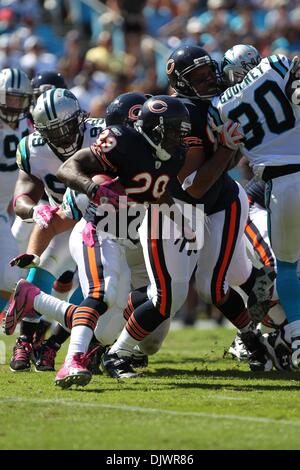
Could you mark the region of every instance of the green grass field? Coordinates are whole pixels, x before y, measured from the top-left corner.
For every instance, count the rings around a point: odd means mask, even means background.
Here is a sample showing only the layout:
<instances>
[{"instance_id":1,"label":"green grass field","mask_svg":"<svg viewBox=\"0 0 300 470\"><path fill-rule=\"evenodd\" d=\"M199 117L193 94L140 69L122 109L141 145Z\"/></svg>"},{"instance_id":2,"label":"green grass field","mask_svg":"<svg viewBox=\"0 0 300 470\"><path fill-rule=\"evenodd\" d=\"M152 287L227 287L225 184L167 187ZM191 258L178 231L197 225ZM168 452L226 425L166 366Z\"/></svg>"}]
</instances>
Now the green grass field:
<instances>
[{"instance_id":1,"label":"green grass field","mask_svg":"<svg viewBox=\"0 0 300 470\"><path fill-rule=\"evenodd\" d=\"M7 365L0 365L0 449L218 449L300 449L300 374L274 372L253 374L248 371L247 366L227 358L222 360L224 349L229 345L234 332L221 328L213 330L197 330L189 328L170 332L162 351L152 358L149 367L141 378L118 381L102 376L95 376L87 387L63 391L54 387L54 374L32 372L16 374L10 372ZM6 343L8 360L14 339L0 336ZM63 361L63 353L59 354L57 365Z\"/></svg>"}]
</instances>

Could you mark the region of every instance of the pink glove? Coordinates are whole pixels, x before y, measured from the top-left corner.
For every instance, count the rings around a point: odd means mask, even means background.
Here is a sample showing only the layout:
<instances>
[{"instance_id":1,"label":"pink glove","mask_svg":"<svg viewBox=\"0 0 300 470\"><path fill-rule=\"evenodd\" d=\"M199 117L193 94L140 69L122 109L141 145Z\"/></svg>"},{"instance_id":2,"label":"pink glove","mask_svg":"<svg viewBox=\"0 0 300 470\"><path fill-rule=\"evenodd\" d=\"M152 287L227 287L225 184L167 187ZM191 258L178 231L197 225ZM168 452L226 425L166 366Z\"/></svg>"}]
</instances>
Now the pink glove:
<instances>
[{"instance_id":1,"label":"pink glove","mask_svg":"<svg viewBox=\"0 0 300 470\"><path fill-rule=\"evenodd\" d=\"M84 244L89 247L93 247L95 244L95 240L96 228L91 222L87 222L82 233L82 236Z\"/></svg>"},{"instance_id":2,"label":"pink glove","mask_svg":"<svg viewBox=\"0 0 300 470\"><path fill-rule=\"evenodd\" d=\"M105 204L112 204L115 208L119 208L119 196L126 196L122 187L116 178L115 180L105 182L100 185L97 191L92 200L96 205Z\"/></svg>"},{"instance_id":3,"label":"pink glove","mask_svg":"<svg viewBox=\"0 0 300 470\"><path fill-rule=\"evenodd\" d=\"M42 229L43 229L47 228L49 223L53 217L53 215L60 209L57 207L53 207L47 204L36 206L35 205L33 212L33 219L36 224Z\"/></svg>"}]
</instances>

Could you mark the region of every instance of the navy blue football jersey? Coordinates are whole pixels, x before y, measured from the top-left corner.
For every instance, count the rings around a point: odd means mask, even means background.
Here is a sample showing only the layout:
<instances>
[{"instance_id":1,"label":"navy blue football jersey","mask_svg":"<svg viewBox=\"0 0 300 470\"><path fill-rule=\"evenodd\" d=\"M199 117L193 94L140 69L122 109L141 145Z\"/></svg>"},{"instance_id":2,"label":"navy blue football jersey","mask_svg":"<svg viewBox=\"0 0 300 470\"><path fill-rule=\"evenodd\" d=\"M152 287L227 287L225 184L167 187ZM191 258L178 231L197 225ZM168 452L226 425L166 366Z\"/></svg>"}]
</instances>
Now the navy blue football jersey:
<instances>
[{"instance_id":1,"label":"navy blue football jersey","mask_svg":"<svg viewBox=\"0 0 300 470\"><path fill-rule=\"evenodd\" d=\"M200 198L195 198L189 195L188 192L182 189L181 184L176 177L170 182L169 189L173 197L177 198L191 204L203 204L205 212L208 215L222 210L230 204L236 197L238 193L238 186L225 171L206 193ZM189 111L191 124L191 135L185 139L189 147L194 148L198 147L203 149L206 161L214 155L214 147L207 134L207 114L210 102L197 99L191 99L178 96Z\"/></svg>"},{"instance_id":2,"label":"navy blue football jersey","mask_svg":"<svg viewBox=\"0 0 300 470\"><path fill-rule=\"evenodd\" d=\"M121 125L119 126L110 126L102 132L95 143L90 147L92 152L101 164L105 172L118 176L128 198L141 203L150 203L158 201L165 191L171 179L177 175L184 162L185 156L185 152L179 152L178 155L172 155L171 159L166 161L162 161L156 158L155 151L142 135L134 129Z\"/></svg>"}]
</instances>

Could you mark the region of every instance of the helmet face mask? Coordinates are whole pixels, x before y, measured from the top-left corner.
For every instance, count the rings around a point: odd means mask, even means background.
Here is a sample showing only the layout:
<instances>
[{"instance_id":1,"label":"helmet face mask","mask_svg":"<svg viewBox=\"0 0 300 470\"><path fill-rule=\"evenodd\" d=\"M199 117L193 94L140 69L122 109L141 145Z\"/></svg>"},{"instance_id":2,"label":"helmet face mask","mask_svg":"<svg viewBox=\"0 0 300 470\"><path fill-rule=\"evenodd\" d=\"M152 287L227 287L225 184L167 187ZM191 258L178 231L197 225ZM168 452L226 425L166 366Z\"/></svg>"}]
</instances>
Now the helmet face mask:
<instances>
[{"instance_id":1,"label":"helmet face mask","mask_svg":"<svg viewBox=\"0 0 300 470\"><path fill-rule=\"evenodd\" d=\"M18 69L3 69L0 73L0 118L4 121L10 124L16 124L23 118L24 118L29 110L32 96L32 91L29 79L25 73Z\"/></svg>"},{"instance_id":2,"label":"helmet face mask","mask_svg":"<svg viewBox=\"0 0 300 470\"><path fill-rule=\"evenodd\" d=\"M242 81L249 71L258 65L262 59L257 49L250 45L236 45L227 51L224 55L222 63L222 70L224 81L227 86L232 86Z\"/></svg>"},{"instance_id":3,"label":"helmet face mask","mask_svg":"<svg viewBox=\"0 0 300 470\"><path fill-rule=\"evenodd\" d=\"M217 63L213 61L207 52L199 46L184 46L173 51L166 64L166 70L170 84L180 95L192 98L200 98L204 100L208 100L217 95L221 86L221 75ZM206 74L209 78L207 80Z\"/></svg>"},{"instance_id":4,"label":"helmet face mask","mask_svg":"<svg viewBox=\"0 0 300 470\"><path fill-rule=\"evenodd\" d=\"M138 119L135 126L138 131L142 134L150 145L155 149L157 158L163 161L182 155L186 150L184 143L184 139L190 132L191 128L189 115L188 111L181 101L174 97L160 95L148 99L141 109Z\"/></svg>"},{"instance_id":5,"label":"helmet face mask","mask_svg":"<svg viewBox=\"0 0 300 470\"><path fill-rule=\"evenodd\" d=\"M68 90L55 88L48 90L39 97L36 105L33 111L33 115L35 127L48 144L56 150L63 159L67 159L78 150L84 130L84 124L85 114L80 108L78 101L72 93Z\"/></svg>"}]
</instances>

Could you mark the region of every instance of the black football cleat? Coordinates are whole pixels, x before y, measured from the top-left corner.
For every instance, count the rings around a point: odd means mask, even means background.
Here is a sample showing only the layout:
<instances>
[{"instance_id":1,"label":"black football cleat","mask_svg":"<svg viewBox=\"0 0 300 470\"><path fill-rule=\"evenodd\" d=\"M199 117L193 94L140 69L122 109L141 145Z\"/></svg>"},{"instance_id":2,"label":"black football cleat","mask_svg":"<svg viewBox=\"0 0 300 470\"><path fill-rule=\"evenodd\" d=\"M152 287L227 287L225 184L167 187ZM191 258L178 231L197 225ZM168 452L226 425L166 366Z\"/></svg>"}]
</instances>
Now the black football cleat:
<instances>
[{"instance_id":1,"label":"black football cleat","mask_svg":"<svg viewBox=\"0 0 300 470\"><path fill-rule=\"evenodd\" d=\"M13 372L21 372L30 371L31 368L30 359L32 351L32 345L25 336L20 336L17 340L15 345L13 349L13 354L10 363L10 370Z\"/></svg>"},{"instance_id":2,"label":"black football cleat","mask_svg":"<svg viewBox=\"0 0 300 470\"><path fill-rule=\"evenodd\" d=\"M132 367L131 362L131 356L125 357L120 357L115 353L110 355L108 351L103 354L101 363L102 369L105 374L113 378L121 379L124 378L130 378L138 376Z\"/></svg>"}]
</instances>

